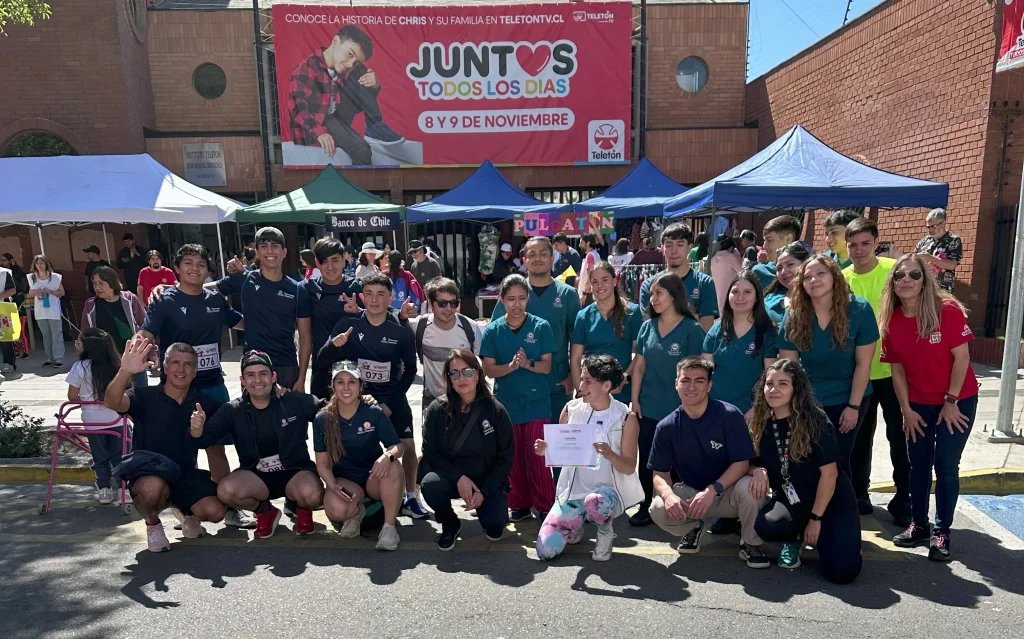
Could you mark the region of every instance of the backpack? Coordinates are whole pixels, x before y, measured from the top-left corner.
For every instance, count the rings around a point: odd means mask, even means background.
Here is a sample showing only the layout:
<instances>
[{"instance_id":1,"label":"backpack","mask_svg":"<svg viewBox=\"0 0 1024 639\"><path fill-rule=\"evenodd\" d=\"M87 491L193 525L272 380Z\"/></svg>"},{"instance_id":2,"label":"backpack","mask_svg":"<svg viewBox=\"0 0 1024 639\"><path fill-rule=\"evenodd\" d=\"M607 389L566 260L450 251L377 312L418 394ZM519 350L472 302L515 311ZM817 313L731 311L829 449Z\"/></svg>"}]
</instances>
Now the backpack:
<instances>
[{"instance_id":1,"label":"backpack","mask_svg":"<svg viewBox=\"0 0 1024 639\"><path fill-rule=\"evenodd\" d=\"M416 352L422 364L423 361L423 341L426 328L432 323L432 316L425 318L417 324L415 335L415 340ZM458 322L466 334L470 350L475 350L475 332L473 328L471 319L461 314L456 314Z\"/></svg>"}]
</instances>

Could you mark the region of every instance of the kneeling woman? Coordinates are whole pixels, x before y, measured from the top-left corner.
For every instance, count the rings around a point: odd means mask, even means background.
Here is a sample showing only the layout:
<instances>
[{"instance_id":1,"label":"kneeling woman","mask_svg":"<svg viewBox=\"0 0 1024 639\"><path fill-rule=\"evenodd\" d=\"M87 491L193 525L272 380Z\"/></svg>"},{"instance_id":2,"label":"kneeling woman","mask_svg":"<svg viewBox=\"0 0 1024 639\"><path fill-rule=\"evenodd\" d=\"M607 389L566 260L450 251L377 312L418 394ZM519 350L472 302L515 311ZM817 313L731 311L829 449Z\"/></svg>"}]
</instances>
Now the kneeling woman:
<instances>
[{"instance_id":1,"label":"kneeling woman","mask_svg":"<svg viewBox=\"0 0 1024 639\"><path fill-rule=\"evenodd\" d=\"M608 561L611 557L613 538L612 524L614 519L630 507L643 501L644 493L637 472L639 425L636 417L626 405L611 397L611 391L622 384L623 372L620 363L610 355L594 355L583 359L578 398L569 402L562 412L559 423L592 425L599 432L594 447L600 456L595 467L565 467L559 477L555 503L546 516L536 542L537 555L545 561L554 558L564 550L566 544L575 544L581 540L584 520L588 519L598 526L596 547L591 557L596 561ZM547 441L539 438L535 443L536 455L545 455L547 448Z\"/></svg>"},{"instance_id":2,"label":"kneeling woman","mask_svg":"<svg viewBox=\"0 0 1024 639\"><path fill-rule=\"evenodd\" d=\"M770 486L773 497L761 510L755 523L756 532L765 540L783 543L778 562L780 567L791 569L799 567L801 550L805 544L817 547L825 578L835 583L850 583L861 571L861 531L856 499L849 477L838 466L840 455L834 429L822 408L815 402L808 376L795 360L781 359L768 366L756 391L751 429L752 440L759 457L752 462L750 492L756 498L764 498Z\"/></svg>"},{"instance_id":3,"label":"kneeling woman","mask_svg":"<svg viewBox=\"0 0 1024 639\"><path fill-rule=\"evenodd\" d=\"M396 526L397 518L404 493L404 473L398 460L401 453L400 440L391 422L380 407L367 405L362 400L362 383L356 362L345 360L334 365L332 372L332 399L316 416L313 427L317 471L325 484L324 508L329 520L344 522L340 533L342 537L353 538L359 536L361 523L366 513L363 503L366 495L383 502L385 522L378 537L377 550L397 550L400 541Z\"/></svg>"}]
</instances>

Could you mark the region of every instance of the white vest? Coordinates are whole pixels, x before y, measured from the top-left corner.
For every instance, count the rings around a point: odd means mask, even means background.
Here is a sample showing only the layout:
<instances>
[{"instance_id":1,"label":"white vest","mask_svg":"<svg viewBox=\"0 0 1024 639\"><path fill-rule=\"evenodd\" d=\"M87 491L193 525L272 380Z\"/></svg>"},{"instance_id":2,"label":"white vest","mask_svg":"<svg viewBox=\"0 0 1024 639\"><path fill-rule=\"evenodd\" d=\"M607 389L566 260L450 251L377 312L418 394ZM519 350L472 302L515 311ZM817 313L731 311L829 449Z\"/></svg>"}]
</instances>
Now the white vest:
<instances>
[{"instance_id":1,"label":"white vest","mask_svg":"<svg viewBox=\"0 0 1024 639\"><path fill-rule=\"evenodd\" d=\"M624 510L643 501L644 492L635 467L630 474L623 474L613 468L608 460L601 458L601 469L595 470L583 467L565 467L560 474L556 492L558 502L563 503L568 500L574 479L577 473L599 473L607 477L610 469L611 486L618 494ZM613 452L621 455L621 443L624 424L629 414L629 409L625 404L612 398L610 408L610 424L606 430L607 440ZM585 424L593 410L581 399L574 399L567 404L567 424Z\"/></svg>"}]
</instances>

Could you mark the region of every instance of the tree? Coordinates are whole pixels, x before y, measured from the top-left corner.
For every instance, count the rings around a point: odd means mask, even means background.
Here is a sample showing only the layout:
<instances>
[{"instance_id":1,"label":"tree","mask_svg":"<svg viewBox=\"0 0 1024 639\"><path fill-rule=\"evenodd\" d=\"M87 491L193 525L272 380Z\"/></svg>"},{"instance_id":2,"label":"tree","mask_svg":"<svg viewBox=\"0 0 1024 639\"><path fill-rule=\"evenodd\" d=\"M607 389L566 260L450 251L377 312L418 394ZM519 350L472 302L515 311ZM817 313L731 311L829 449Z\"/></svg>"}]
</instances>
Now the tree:
<instances>
[{"instance_id":1,"label":"tree","mask_svg":"<svg viewBox=\"0 0 1024 639\"><path fill-rule=\"evenodd\" d=\"M33 25L36 19L48 19L51 15L50 6L42 0L0 0L0 34L6 35L5 27L8 23Z\"/></svg>"},{"instance_id":2,"label":"tree","mask_svg":"<svg viewBox=\"0 0 1024 639\"><path fill-rule=\"evenodd\" d=\"M78 155L77 150L63 138L46 132L35 132L25 134L12 141L2 153L0 157L35 157L69 155Z\"/></svg>"}]
</instances>

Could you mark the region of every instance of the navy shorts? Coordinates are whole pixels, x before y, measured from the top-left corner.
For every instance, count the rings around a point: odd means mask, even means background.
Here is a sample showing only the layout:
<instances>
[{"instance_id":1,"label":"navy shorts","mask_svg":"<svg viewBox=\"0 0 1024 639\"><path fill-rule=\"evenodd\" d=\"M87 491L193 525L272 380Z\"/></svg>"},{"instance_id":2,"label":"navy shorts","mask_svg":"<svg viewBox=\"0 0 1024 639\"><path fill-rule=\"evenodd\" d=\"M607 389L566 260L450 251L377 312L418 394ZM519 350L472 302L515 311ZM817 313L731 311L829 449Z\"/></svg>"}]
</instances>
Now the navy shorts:
<instances>
[{"instance_id":1,"label":"navy shorts","mask_svg":"<svg viewBox=\"0 0 1024 639\"><path fill-rule=\"evenodd\" d=\"M297 474L306 470L312 472L316 472L311 469L303 469L287 469L270 472L264 472L257 470L251 470L267 487L269 492L268 500L276 499L286 497L286 486Z\"/></svg>"},{"instance_id":2,"label":"navy shorts","mask_svg":"<svg viewBox=\"0 0 1024 639\"><path fill-rule=\"evenodd\" d=\"M413 416L411 408L405 395L401 395L390 398L386 401L377 400L379 402L387 405L391 412L390 419L399 437L403 439L414 437L413 422Z\"/></svg>"},{"instance_id":3,"label":"navy shorts","mask_svg":"<svg viewBox=\"0 0 1024 639\"><path fill-rule=\"evenodd\" d=\"M217 497L217 484L213 482L209 471L193 468L182 470L181 476L177 482L168 484L170 492L170 504L180 510L186 515L192 515L191 507L206 497ZM131 491L134 482L128 485Z\"/></svg>"}]
</instances>

